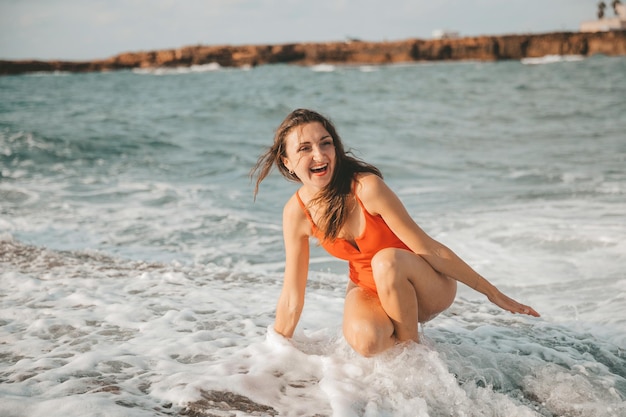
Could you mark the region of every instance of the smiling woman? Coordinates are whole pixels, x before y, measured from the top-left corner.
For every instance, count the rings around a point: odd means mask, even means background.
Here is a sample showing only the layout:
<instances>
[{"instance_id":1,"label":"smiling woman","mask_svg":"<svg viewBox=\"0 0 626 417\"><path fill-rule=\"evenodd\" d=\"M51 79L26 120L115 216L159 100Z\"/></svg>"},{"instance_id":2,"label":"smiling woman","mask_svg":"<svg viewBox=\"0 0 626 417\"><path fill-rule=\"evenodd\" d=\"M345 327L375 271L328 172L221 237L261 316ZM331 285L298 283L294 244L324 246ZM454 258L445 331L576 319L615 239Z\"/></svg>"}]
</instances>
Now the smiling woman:
<instances>
[{"instance_id":1,"label":"smiling woman","mask_svg":"<svg viewBox=\"0 0 626 417\"><path fill-rule=\"evenodd\" d=\"M318 122L314 122L292 130L287 136L286 141L286 155L283 159L283 163L290 173L302 180L306 178L316 189L320 190L328 184L332 176L331 168L334 166L335 158L335 151L333 139L323 126Z\"/></svg>"},{"instance_id":2,"label":"smiling woman","mask_svg":"<svg viewBox=\"0 0 626 417\"><path fill-rule=\"evenodd\" d=\"M260 157L251 174L258 174L254 193L275 164L285 177L303 184L288 201L283 209L283 230L286 256L283 288L277 305L275 331L288 338L292 337L303 309L309 262L309 238L314 236L331 255L349 261L350 276L344 308L343 332L347 342L364 357L378 354L401 342L419 341L418 323L430 320L449 307L455 299L457 280L484 294L495 304L508 311L538 316L536 311L508 297L476 272L449 249L429 236L414 222L396 195L386 186L378 169L347 154L333 124L326 118L315 111L299 109L290 113L277 130L273 146Z\"/></svg>"}]
</instances>

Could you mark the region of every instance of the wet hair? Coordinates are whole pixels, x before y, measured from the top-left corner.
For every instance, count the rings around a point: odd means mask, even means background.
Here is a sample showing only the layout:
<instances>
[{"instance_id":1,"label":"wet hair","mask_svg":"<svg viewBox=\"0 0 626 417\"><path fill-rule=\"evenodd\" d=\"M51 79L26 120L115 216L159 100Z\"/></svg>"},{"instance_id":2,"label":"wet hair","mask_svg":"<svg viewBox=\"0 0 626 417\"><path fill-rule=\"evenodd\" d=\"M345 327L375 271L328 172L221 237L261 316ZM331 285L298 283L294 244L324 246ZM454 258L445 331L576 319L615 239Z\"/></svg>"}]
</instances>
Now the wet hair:
<instances>
[{"instance_id":1,"label":"wet hair","mask_svg":"<svg viewBox=\"0 0 626 417\"><path fill-rule=\"evenodd\" d=\"M382 174L378 168L353 156L350 151L346 151L333 123L327 118L315 111L306 109L296 109L289 114L277 128L272 146L260 156L256 164L251 171L250 176L256 179L254 193L255 199L258 192L260 184L270 173L274 165L286 179L296 182L302 181L283 164L286 157L286 137L294 128L317 122L323 126L332 138L336 154L333 175L328 185L321 190L319 194L310 201L309 205L319 205L324 208L322 217L318 221L317 227L322 232L324 239L332 241L336 239L350 212L352 185L355 174L360 173L372 173L382 178Z\"/></svg>"}]
</instances>

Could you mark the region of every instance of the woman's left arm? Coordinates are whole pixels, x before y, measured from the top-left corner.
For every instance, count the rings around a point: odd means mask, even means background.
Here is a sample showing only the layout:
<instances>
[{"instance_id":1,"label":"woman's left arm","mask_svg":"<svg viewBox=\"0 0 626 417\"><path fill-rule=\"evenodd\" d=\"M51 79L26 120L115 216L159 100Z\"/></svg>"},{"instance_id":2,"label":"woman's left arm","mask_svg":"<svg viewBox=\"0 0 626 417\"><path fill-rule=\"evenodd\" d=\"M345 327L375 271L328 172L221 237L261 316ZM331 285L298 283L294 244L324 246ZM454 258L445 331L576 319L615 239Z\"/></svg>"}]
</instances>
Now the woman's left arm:
<instances>
[{"instance_id":1,"label":"woman's left arm","mask_svg":"<svg viewBox=\"0 0 626 417\"><path fill-rule=\"evenodd\" d=\"M501 292L492 284L473 269L450 249L425 233L410 216L401 201L382 179L374 175L365 175L360 178L360 185L359 196L365 207L371 214L380 214L392 231L415 253L423 258L437 271L462 283L487 296L490 301L502 308L511 312L539 316L535 310L512 299Z\"/></svg>"}]
</instances>

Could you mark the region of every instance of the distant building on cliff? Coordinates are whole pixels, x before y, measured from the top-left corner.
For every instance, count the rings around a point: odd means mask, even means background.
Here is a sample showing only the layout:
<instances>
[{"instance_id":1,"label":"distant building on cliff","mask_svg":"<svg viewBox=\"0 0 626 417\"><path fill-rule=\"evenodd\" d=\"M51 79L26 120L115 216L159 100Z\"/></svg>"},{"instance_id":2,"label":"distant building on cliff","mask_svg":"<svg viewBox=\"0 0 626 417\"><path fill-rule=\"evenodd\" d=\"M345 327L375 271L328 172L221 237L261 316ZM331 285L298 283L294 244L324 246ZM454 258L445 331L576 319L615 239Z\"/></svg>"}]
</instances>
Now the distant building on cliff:
<instances>
[{"instance_id":1,"label":"distant building on cliff","mask_svg":"<svg viewBox=\"0 0 626 417\"><path fill-rule=\"evenodd\" d=\"M455 39L460 37L459 33L460 32L447 30L438 29L433 31L432 31L431 35L433 39Z\"/></svg>"},{"instance_id":2,"label":"distant building on cliff","mask_svg":"<svg viewBox=\"0 0 626 417\"><path fill-rule=\"evenodd\" d=\"M613 0L612 5L616 17L608 18L604 16L604 9L607 7L603 0L598 5L598 20L585 21L580 24L580 32L598 32L616 30L626 30L626 6L622 4L619 0Z\"/></svg>"}]
</instances>

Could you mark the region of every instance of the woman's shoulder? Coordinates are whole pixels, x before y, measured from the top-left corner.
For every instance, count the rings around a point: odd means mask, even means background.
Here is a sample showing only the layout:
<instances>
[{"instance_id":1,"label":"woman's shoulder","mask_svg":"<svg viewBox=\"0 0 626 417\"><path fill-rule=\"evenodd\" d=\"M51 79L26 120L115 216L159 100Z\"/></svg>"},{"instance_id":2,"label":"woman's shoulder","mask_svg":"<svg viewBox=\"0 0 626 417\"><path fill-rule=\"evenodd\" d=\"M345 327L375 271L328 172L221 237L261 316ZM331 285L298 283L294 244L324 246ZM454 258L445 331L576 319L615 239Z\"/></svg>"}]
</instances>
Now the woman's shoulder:
<instances>
[{"instance_id":1,"label":"woman's shoulder","mask_svg":"<svg viewBox=\"0 0 626 417\"><path fill-rule=\"evenodd\" d=\"M355 192L356 196L361 202L365 208L370 214L375 215L379 214L381 203L388 198L390 190L382 178L372 173L360 173L355 179Z\"/></svg>"},{"instance_id":2,"label":"woman's shoulder","mask_svg":"<svg viewBox=\"0 0 626 417\"><path fill-rule=\"evenodd\" d=\"M357 173L354 179L355 183L354 187L358 197L361 198L365 197L366 198L380 191L381 187L386 187L383 179L377 175L372 173Z\"/></svg>"},{"instance_id":3,"label":"woman's shoulder","mask_svg":"<svg viewBox=\"0 0 626 417\"><path fill-rule=\"evenodd\" d=\"M291 215L304 214L301 206L300 199L298 195L298 190L292 194L292 196L285 202L283 209L283 213L286 214Z\"/></svg>"},{"instance_id":4,"label":"woman's shoulder","mask_svg":"<svg viewBox=\"0 0 626 417\"><path fill-rule=\"evenodd\" d=\"M292 196L288 199L283 208L283 227L293 227L304 226L308 225L308 220L305 212L302 206L301 200L299 198L297 190Z\"/></svg>"}]
</instances>

